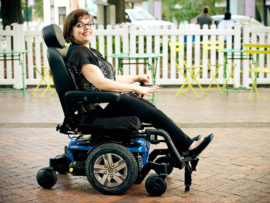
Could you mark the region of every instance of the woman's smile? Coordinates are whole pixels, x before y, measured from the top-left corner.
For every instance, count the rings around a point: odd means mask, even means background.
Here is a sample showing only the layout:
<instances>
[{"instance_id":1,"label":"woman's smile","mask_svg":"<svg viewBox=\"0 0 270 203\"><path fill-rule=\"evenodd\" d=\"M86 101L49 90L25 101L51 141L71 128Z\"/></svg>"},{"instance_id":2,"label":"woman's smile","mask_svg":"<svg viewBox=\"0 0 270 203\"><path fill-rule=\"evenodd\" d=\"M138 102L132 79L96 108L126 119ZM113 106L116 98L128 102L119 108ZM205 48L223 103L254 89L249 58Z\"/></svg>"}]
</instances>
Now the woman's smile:
<instances>
[{"instance_id":1,"label":"woman's smile","mask_svg":"<svg viewBox=\"0 0 270 203\"><path fill-rule=\"evenodd\" d=\"M88 16L83 16L73 28L73 32L72 33L74 40L74 42L78 44L79 45L89 47L89 44L92 38L93 32L93 27L92 29L93 24L90 20Z\"/></svg>"}]
</instances>

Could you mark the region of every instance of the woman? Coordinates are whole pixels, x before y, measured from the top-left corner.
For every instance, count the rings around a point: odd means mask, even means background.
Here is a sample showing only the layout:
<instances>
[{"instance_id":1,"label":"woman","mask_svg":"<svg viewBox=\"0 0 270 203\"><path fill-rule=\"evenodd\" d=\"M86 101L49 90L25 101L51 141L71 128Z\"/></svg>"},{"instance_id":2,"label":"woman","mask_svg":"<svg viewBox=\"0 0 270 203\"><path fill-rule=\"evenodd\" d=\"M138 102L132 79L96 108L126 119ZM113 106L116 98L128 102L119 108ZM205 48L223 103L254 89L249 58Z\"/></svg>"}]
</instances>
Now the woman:
<instances>
[{"instance_id":1,"label":"woman","mask_svg":"<svg viewBox=\"0 0 270 203\"><path fill-rule=\"evenodd\" d=\"M158 86L147 87L134 84L134 82L138 82L146 84L150 84L150 79L149 75L123 76L115 76L112 65L105 60L97 50L88 48L93 35L93 17L85 10L79 9L73 11L66 17L63 30L65 39L67 42L71 42L67 56L67 66L76 85L79 90L98 91L107 91L124 92L128 93L132 92L138 94L121 94L119 102L114 102L107 105L97 116L136 116L143 122L152 124L156 127L167 131L171 137L179 151L189 151L192 156L196 156L203 151L210 142L213 136L214 135L210 135L197 141L194 141L189 137L169 118L152 104L141 97L143 95L150 95L158 90ZM83 109L90 112L97 108L101 109L98 104L91 104Z\"/></svg>"}]
</instances>

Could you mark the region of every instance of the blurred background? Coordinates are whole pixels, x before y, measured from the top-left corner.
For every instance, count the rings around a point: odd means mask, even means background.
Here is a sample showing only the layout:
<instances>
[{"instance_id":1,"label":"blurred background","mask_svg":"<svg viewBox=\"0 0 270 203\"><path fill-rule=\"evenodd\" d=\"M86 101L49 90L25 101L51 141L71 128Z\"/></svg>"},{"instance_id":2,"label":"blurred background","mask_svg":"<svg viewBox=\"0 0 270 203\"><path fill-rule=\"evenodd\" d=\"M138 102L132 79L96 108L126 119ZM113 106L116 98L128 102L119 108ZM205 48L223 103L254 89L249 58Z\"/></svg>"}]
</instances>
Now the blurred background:
<instances>
[{"instance_id":1,"label":"blurred background","mask_svg":"<svg viewBox=\"0 0 270 203\"><path fill-rule=\"evenodd\" d=\"M231 12L233 19L240 23L260 23L266 26L270 26L270 0L8 0L1 0L0 21L4 26L9 25L15 22L22 24L23 23L29 25L45 25L53 23L60 25L62 25L67 14L73 10L78 8L82 8L86 9L96 18L96 22L105 26L109 24L114 25L124 23L134 24L139 26L146 23L142 22L144 21L150 20L154 23L161 24L173 24L177 26L180 24L187 24L194 23L194 20L201 12L202 7L206 5L210 8L210 16L213 16L217 23L223 18L223 14L227 11Z\"/></svg>"}]
</instances>

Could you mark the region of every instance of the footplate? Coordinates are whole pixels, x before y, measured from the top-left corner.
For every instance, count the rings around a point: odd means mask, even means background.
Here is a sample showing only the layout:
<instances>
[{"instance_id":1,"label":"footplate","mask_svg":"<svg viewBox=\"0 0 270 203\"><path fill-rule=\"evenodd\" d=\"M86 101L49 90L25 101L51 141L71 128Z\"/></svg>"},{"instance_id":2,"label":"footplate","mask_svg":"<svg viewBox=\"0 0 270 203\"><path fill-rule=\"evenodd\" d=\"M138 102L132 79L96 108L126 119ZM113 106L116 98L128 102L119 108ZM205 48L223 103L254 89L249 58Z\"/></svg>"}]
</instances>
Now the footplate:
<instances>
[{"instance_id":1,"label":"footplate","mask_svg":"<svg viewBox=\"0 0 270 203\"><path fill-rule=\"evenodd\" d=\"M190 191L190 187L192 183L192 172L197 170L196 169L196 168L198 164L199 160L198 158L191 160L187 162L186 161L185 168L185 192L189 192Z\"/></svg>"}]
</instances>

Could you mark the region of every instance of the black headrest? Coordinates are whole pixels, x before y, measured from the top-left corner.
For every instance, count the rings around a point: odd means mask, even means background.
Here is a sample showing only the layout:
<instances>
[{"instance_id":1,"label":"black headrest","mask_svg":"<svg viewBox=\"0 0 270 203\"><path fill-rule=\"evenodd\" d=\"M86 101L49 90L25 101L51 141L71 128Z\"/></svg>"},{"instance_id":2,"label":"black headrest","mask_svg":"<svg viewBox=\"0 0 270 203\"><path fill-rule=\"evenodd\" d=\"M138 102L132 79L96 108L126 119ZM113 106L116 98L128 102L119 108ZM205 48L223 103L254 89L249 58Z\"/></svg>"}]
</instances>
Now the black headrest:
<instances>
[{"instance_id":1,"label":"black headrest","mask_svg":"<svg viewBox=\"0 0 270 203\"><path fill-rule=\"evenodd\" d=\"M45 26L42 30L42 32L43 38L47 46L47 47L51 47L64 48L65 46L65 41L62 30L61 29L58 25L54 24L50 24L52 25Z\"/></svg>"}]
</instances>

